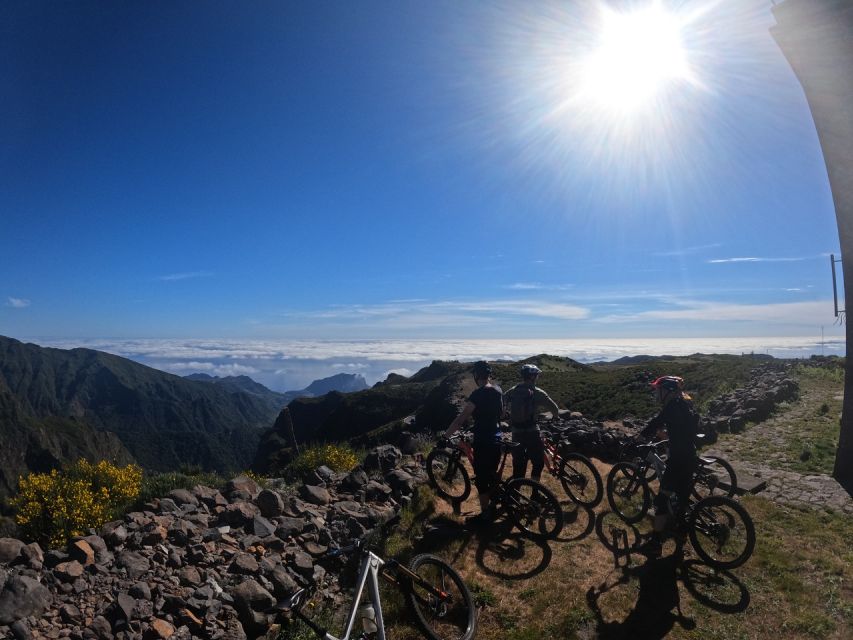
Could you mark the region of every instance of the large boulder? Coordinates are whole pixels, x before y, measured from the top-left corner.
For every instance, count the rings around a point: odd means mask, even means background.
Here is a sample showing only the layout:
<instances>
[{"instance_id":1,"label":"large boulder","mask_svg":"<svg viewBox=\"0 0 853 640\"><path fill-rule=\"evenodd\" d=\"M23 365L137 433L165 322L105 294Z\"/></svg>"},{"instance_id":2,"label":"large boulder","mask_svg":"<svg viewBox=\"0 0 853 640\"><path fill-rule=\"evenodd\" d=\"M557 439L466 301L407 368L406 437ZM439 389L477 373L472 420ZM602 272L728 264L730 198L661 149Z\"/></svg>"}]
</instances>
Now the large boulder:
<instances>
[{"instance_id":1,"label":"large boulder","mask_svg":"<svg viewBox=\"0 0 853 640\"><path fill-rule=\"evenodd\" d=\"M0 538L0 563L4 563L8 564L14 562L18 557L26 543L22 541L14 538L10 538Z\"/></svg>"},{"instance_id":2,"label":"large boulder","mask_svg":"<svg viewBox=\"0 0 853 640\"><path fill-rule=\"evenodd\" d=\"M20 619L31 616L39 616L52 605L52 597L50 591L38 581L28 576L18 575L8 579L0 595L0 624L9 625Z\"/></svg>"},{"instance_id":3,"label":"large boulder","mask_svg":"<svg viewBox=\"0 0 853 640\"><path fill-rule=\"evenodd\" d=\"M375 448L369 452L364 461L364 468L368 470L379 470L383 472L387 472L393 470L398 465L402 458L402 452L396 447L392 445L383 445Z\"/></svg>"},{"instance_id":4,"label":"large boulder","mask_svg":"<svg viewBox=\"0 0 853 640\"><path fill-rule=\"evenodd\" d=\"M271 593L253 579L247 579L242 582L231 592L238 615L243 628L250 637L256 637L266 631L269 625L269 620L266 612L277 602Z\"/></svg>"}]
</instances>

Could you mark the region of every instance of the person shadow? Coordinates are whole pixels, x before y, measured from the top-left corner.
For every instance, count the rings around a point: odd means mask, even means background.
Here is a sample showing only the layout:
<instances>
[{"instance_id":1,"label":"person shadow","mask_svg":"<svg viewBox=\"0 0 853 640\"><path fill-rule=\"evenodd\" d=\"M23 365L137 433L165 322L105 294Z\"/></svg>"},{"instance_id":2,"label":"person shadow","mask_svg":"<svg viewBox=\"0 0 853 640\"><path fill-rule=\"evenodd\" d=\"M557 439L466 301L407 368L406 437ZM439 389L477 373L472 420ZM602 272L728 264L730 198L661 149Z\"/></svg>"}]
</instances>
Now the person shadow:
<instances>
[{"instance_id":1,"label":"person shadow","mask_svg":"<svg viewBox=\"0 0 853 640\"><path fill-rule=\"evenodd\" d=\"M667 636L677 623L687 630L695 629L695 622L682 613L678 585L678 572L681 559L673 555L661 558L648 558L645 563L638 566L622 567L621 574L617 580L612 583L590 588L587 593L587 601L590 608L596 616L598 637L607 640L658 640ZM626 585L634 578L639 580L639 593L633 608L622 621L606 621L600 605L601 596L622 585Z\"/></svg>"},{"instance_id":2,"label":"person shadow","mask_svg":"<svg viewBox=\"0 0 853 640\"><path fill-rule=\"evenodd\" d=\"M713 569L696 560L684 560L683 541L677 539L668 543L664 548L672 552L660 557L643 553L643 543L647 538L632 525L627 524L610 512L602 512L596 520L596 532L603 545L613 554L616 579L588 590L586 599L591 610L596 616L598 637L608 640L634 639L643 640L658 640L667 636L677 624L688 631L696 627L695 621L682 613L679 582L683 584L690 595L703 605L723 613L737 613L746 609L750 601L749 591L743 583L729 571ZM639 590L634 606L620 622L606 619L601 601L608 593L623 589L628 590L632 582L638 582Z\"/></svg>"}]
</instances>

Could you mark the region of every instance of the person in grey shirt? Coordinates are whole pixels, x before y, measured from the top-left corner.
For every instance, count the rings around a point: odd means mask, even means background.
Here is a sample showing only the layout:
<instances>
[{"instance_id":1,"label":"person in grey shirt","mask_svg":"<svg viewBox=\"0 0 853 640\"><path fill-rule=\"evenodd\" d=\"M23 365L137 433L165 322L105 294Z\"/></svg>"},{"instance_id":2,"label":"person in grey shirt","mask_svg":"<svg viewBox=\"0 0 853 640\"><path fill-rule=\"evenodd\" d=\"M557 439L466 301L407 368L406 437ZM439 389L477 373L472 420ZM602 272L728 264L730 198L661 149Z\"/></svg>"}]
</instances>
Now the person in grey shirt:
<instances>
[{"instance_id":1,"label":"person in grey shirt","mask_svg":"<svg viewBox=\"0 0 853 640\"><path fill-rule=\"evenodd\" d=\"M560 408L543 389L535 386L536 380L541 371L538 367L532 364L524 364L520 370L522 382L509 389L504 396L506 408L510 421L513 441L520 444L513 449L513 477L521 478L525 476L528 461L532 462L531 478L539 482L544 466L544 447L536 421L537 409L543 408L551 412L556 419Z\"/></svg>"}]
</instances>

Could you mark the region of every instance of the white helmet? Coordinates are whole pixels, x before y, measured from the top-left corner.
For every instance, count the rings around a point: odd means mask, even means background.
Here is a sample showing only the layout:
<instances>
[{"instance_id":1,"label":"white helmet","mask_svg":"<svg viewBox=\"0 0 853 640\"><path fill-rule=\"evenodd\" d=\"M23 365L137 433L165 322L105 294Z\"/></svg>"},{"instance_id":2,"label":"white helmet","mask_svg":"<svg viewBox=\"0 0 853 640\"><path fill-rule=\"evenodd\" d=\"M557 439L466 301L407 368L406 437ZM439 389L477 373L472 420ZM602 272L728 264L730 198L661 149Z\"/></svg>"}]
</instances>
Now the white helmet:
<instances>
[{"instance_id":1,"label":"white helmet","mask_svg":"<svg viewBox=\"0 0 853 640\"><path fill-rule=\"evenodd\" d=\"M538 376L541 372L541 369L535 365L531 364L524 364L520 369L520 373L523 378L526 378Z\"/></svg>"}]
</instances>

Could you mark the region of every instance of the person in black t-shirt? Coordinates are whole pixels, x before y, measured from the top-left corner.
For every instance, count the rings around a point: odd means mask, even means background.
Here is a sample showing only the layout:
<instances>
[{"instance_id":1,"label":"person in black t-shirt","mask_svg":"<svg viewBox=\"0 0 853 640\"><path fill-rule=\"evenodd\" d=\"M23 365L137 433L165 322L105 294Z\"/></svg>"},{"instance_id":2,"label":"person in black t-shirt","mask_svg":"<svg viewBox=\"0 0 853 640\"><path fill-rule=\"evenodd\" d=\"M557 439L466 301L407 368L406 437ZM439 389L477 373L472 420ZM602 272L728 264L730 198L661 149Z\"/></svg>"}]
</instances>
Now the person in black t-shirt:
<instances>
[{"instance_id":1,"label":"person in black t-shirt","mask_svg":"<svg viewBox=\"0 0 853 640\"><path fill-rule=\"evenodd\" d=\"M490 505L491 495L499 480L497 473L501 455L500 442L500 421L503 410L503 400L502 389L490 381L491 367L487 362L479 361L473 366L473 375L477 388L470 395L461 412L450 425L444 434L447 438L460 428L472 416L474 420L473 434L474 466L475 484L477 488L481 510L480 514L468 520L471 525L487 524L491 518Z\"/></svg>"},{"instance_id":2,"label":"person in black t-shirt","mask_svg":"<svg viewBox=\"0 0 853 640\"><path fill-rule=\"evenodd\" d=\"M641 436L662 438L668 437L669 453L666 464L666 468L660 483L660 491L655 500L654 530L650 544L651 551L659 550L667 520L668 513L667 502L671 494L675 494L678 499L679 510L684 508L688 500L692 479L698 463L695 441L699 419L690 397L682 391L683 379L676 376L662 376L652 383L657 399L662 405L662 409L641 432Z\"/></svg>"}]
</instances>

